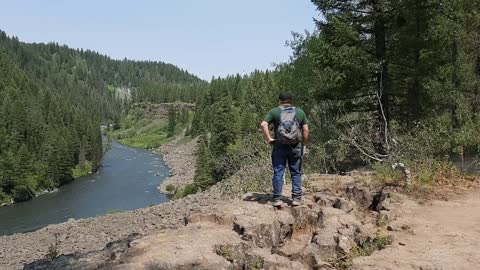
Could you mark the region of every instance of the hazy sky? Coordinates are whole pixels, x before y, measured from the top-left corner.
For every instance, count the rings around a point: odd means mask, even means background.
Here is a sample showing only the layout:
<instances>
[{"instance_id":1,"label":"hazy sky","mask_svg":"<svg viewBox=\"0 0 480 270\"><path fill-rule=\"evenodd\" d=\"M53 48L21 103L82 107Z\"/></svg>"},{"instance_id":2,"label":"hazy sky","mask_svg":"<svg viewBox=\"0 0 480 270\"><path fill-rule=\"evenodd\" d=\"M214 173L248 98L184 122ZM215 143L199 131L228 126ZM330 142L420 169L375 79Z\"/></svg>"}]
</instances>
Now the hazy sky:
<instances>
[{"instance_id":1,"label":"hazy sky","mask_svg":"<svg viewBox=\"0 0 480 270\"><path fill-rule=\"evenodd\" d=\"M317 12L309 0L185 0L181 1L169 0L86 0L78 1L56 0L41 1L35 0L3 0L0 10L0 29L6 31L8 35L18 36L20 40L30 42L45 42L54 41L76 48L88 48L118 59L157 60L174 64L191 72L204 79L209 79L213 76L224 76L229 74L250 72L256 69L270 68L272 64L287 61L292 49L285 47L285 41L291 39L291 31L302 32L306 30L313 31L314 25L312 18L317 16Z\"/></svg>"}]
</instances>

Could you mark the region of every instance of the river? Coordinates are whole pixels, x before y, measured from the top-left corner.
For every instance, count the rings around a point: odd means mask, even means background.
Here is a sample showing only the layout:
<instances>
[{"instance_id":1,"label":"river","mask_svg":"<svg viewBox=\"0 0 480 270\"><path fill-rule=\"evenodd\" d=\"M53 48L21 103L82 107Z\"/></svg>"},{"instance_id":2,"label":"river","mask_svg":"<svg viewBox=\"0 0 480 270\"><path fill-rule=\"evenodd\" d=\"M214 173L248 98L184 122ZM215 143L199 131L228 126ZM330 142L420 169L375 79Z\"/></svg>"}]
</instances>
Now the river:
<instances>
[{"instance_id":1,"label":"river","mask_svg":"<svg viewBox=\"0 0 480 270\"><path fill-rule=\"evenodd\" d=\"M32 231L36 230L50 224L59 223L66 221L71 218L77 219L98 216L113 212L137 209L168 201L166 196L158 192L157 187L169 174L169 170L164 163L161 156L150 151L128 147L112 140L110 149L104 156L102 164L97 173L79 178L72 182L59 188L56 192L45 194L28 201L14 204L0 208L0 235L4 235Z\"/></svg>"}]
</instances>

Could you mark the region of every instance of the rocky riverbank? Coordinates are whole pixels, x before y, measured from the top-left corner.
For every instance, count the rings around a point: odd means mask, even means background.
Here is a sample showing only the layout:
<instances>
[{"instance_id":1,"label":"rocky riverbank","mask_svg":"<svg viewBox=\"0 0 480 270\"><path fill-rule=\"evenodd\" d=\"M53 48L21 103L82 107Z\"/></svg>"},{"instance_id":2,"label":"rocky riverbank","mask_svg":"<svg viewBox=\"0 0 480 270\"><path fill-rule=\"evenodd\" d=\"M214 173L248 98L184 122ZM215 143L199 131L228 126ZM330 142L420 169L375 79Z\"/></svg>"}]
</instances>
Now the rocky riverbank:
<instances>
[{"instance_id":1,"label":"rocky riverbank","mask_svg":"<svg viewBox=\"0 0 480 270\"><path fill-rule=\"evenodd\" d=\"M158 188L161 193L168 194L173 194L177 189L181 189L185 186L192 183L194 178L196 161L196 153L198 146L198 138L191 139L187 138L183 135L176 137L174 140L161 146L161 147L155 150L163 155L165 163L171 170L171 176L166 179L160 184Z\"/></svg>"}]
</instances>

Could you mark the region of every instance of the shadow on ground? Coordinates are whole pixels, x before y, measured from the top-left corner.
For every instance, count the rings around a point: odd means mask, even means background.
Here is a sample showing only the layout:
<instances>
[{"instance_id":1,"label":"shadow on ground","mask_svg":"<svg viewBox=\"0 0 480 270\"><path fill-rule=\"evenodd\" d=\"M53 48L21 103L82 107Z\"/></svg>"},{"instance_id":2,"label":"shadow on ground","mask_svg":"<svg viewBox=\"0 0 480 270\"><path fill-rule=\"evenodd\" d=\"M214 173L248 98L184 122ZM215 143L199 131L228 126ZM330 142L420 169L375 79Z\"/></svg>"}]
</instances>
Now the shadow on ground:
<instances>
[{"instance_id":1,"label":"shadow on ground","mask_svg":"<svg viewBox=\"0 0 480 270\"><path fill-rule=\"evenodd\" d=\"M274 202L271 194L261 193L257 193L253 192L255 193L248 193L243 196L242 200L244 201L257 202L260 204L266 204ZM292 200L290 198L283 196L282 195L281 199L284 203L289 204L291 204Z\"/></svg>"}]
</instances>

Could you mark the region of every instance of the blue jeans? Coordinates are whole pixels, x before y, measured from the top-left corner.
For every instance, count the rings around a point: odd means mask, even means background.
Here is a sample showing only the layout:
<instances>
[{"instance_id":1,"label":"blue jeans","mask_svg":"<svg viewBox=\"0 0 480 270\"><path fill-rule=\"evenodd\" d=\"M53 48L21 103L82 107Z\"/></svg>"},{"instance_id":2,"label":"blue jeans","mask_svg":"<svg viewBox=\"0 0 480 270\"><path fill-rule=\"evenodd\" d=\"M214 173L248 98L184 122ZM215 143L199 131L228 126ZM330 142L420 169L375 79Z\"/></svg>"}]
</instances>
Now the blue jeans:
<instances>
[{"instance_id":1,"label":"blue jeans","mask_svg":"<svg viewBox=\"0 0 480 270\"><path fill-rule=\"evenodd\" d=\"M274 174L272 179L273 189L273 199L278 199L282 196L283 180L283 176L285 172L286 165L288 162L288 166L292 179L292 199L301 198L302 194L301 166L302 160L302 154L303 148L301 144L295 145L289 145L275 144L273 148L272 155L272 162Z\"/></svg>"}]
</instances>

